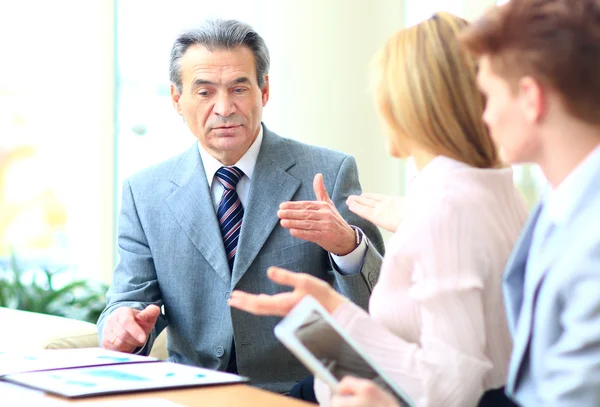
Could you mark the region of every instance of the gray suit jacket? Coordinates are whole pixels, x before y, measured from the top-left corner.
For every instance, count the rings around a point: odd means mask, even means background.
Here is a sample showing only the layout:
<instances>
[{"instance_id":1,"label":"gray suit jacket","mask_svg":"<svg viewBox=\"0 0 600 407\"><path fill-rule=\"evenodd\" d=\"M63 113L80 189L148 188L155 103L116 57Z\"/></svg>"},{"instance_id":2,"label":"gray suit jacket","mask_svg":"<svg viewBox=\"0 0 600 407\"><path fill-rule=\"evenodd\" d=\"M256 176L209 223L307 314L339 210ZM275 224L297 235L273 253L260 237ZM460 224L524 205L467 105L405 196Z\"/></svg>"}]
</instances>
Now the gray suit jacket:
<instances>
[{"instance_id":1,"label":"gray suit jacket","mask_svg":"<svg viewBox=\"0 0 600 407\"><path fill-rule=\"evenodd\" d=\"M596 177L576 199L578 203L568 222L554 229L548 238L538 261L528 269L534 282L531 292L525 291L525 271L534 229L540 212L540 205L533 211L508 263L504 279L504 292L508 320L514 342L506 390L508 394L523 406L600 406L600 177Z\"/></svg>"},{"instance_id":2,"label":"gray suit jacket","mask_svg":"<svg viewBox=\"0 0 600 407\"><path fill-rule=\"evenodd\" d=\"M330 283L340 292L366 309L371 290L378 278L383 246L381 235L375 226L349 212L345 203L347 195L361 193L355 159L344 154L282 138L265 129L245 210L234 268L230 273L208 184L196 143L185 153L135 174L124 183L121 212L118 227L118 248L120 257L107 298L107 306L99 319L98 328L100 335L108 315L121 305L143 310L149 303L164 305L164 316L160 317L143 352L147 352L160 331L168 325L168 348L170 361L222 370L227 368L233 337L235 341L239 374L250 377L255 385L282 392L289 390L298 379L309 373L274 337L273 328L280 318L256 316L228 307L227 300L233 288L253 293L273 294L287 290L271 282L266 276L267 267L275 265L316 276ZM361 271L357 275L344 276L332 267L328 253L317 245L292 237L287 229L281 228L277 215L279 203L290 200L315 200L311 182L316 172L323 173L326 188L341 214L349 223L360 227L368 238L368 248Z\"/></svg>"}]
</instances>

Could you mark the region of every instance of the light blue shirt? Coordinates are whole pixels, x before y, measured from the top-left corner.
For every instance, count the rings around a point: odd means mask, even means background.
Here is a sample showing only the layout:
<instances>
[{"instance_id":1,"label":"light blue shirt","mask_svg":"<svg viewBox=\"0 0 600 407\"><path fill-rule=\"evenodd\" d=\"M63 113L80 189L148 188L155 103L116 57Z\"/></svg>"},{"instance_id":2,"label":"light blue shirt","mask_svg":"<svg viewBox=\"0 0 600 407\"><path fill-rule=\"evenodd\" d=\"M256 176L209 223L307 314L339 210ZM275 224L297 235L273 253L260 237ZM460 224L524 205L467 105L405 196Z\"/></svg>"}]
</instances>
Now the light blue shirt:
<instances>
[{"instance_id":1,"label":"light blue shirt","mask_svg":"<svg viewBox=\"0 0 600 407\"><path fill-rule=\"evenodd\" d=\"M568 225L576 218L577 211L581 209L581 203L589 186L594 184L600 165L600 146L592 151L556 188L548 188L543 197L541 210L535 225L528 253L524 281L524 290L523 307L520 312L515 337L515 344L525 339L519 336L520 331L530 331L529 327L523 324L533 323L522 315L531 315L539 320L539 316L532 308L534 303L533 298L536 293L535 285L540 281L541 274L547 271L547 267L540 267L548 257L553 255L547 252L558 248L548 246L553 243L549 237L556 233L568 229ZM519 373L519 388L515 395L520 403L524 405L541 405L541 397L552 390L547 388L541 388L538 382L540 378L533 373L536 365L539 373L540 359L544 357L543 352L549 352L549 343L556 349L558 345L540 338L527 338L530 347L535 343L536 348L525 351ZM554 320L543 327L551 333L547 335L550 339L560 331L554 329L552 323L561 326L560 322ZM543 312L552 313L551 305L544 303L538 305ZM550 294L545 293L545 302L552 301L548 299ZM514 376L509 378L509 382L517 380ZM573 352L574 358L579 357L578 352ZM542 363L559 363L555 360ZM562 314L553 318L565 318ZM575 358L568 363L577 363ZM572 301L577 302L579 299L573 297ZM544 369L551 369L545 365ZM578 235L572 238L577 239Z\"/></svg>"},{"instance_id":2,"label":"light blue shirt","mask_svg":"<svg viewBox=\"0 0 600 407\"><path fill-rule=\"evenodd\" d=\"M544 194L542 208L534 232L530 251L527 264L535 264L536 260L541 256L544 248L544 244L555 228L559 228L567 224L573 216L580 199L583 194L585 189L591 182L593 178L600 175L595 171L600 165L600 146L594 150L555 188L548 188ZM531 281L533 277L530 272L526 272L526 281L525 286L526 292L531 292Z\"/></svg>"}]
</instances>

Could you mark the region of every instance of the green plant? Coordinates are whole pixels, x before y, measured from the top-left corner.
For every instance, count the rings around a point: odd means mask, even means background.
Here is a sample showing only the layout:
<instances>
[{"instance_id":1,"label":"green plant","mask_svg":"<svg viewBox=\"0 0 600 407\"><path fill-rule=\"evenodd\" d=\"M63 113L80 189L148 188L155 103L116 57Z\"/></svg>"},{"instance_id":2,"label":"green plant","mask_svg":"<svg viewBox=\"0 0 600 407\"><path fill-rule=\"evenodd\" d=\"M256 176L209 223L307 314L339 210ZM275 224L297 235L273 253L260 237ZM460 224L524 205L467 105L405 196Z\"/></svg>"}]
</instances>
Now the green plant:
<instances>
[{"instance_id":1,"label":"green plant","mask_svg":"<svg viewBox=\"0 0 600 407\"><path fill-rule=\"evenodd\" d=\"M11 253L10 260L7 268L0 268L0 306L29 311L78 319L96 323L97 320L105 305L105 294L108 288L106 284L88 280L75 280L67 281L63 284L57 284L55 277L66 270L62 269L53 271L46 269L37 269L25 270L19 265L15 254Z\"/></svg>"}]
</instances>

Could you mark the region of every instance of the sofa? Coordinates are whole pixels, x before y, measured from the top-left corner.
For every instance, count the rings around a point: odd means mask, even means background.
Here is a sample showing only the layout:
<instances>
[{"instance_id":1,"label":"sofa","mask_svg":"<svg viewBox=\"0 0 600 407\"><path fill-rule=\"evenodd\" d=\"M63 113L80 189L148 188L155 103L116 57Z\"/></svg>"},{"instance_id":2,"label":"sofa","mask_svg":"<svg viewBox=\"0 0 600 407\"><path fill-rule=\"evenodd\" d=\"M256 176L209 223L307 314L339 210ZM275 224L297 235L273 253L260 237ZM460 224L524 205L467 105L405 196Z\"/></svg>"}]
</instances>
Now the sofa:
<instances>
[{"instance_id":1,"label":"sofa","mask_svg":"<svg viewBox=\"0 0 600 407\"><path fill-rule=\"evenodd\" d=\"M72 319L49 315L0 307L0 350L25 351L41 349L83 348L99 346L96 325L91 323ZM166 330L164 330L154 343L150 356L156 357L162 360L167 359L166 342Z\"/></svg>"}]
</instances>

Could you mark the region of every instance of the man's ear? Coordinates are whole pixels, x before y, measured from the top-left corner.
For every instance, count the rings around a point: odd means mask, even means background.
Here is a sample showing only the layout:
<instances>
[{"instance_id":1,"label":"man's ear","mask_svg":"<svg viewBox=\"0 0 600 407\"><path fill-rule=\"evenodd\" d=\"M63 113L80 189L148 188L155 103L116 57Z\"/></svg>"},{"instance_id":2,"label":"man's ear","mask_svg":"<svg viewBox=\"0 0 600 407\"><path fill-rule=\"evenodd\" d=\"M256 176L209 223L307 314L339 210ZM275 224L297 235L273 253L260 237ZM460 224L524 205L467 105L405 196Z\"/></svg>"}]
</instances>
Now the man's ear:
<instances>
[{"instance_id":1,"label":"man's ear","mask_svg":"<svg viewBox=\"0 0 600 407\"><path fill-rule=\"evenodd\" d=\"M519 80L518 89L520 104L526 118L529 123L538 123L546 113L547 105L546 95L543 87L538 81L531 77L527 76L522 78Z\"/></svg>"},{"instance_id":2,"label":"man's ear","mask_svg":"<svg viewBox=\"0 0 600 407\"><path fill-rule=\"evenodd\" d=\"M263 108L266 105L269 99L269 78L268 74L265 74L264 79L264 84L262 89L261 90L262 96L261 96Z\"/></svg>"},{"instance_id":3,"label":"man's ear","mask_svg":"<svg viewBox=\"0 0 600 407\"><path fill-rule=\"evenodd\" d=\"M182 110L182 109L179 102L181 97L181 93L180 95L178 88L173 84L171 84L170 88L170 92L172 103L175 109L179 115L183 115Z\"/></svg>"}]
</instances>

